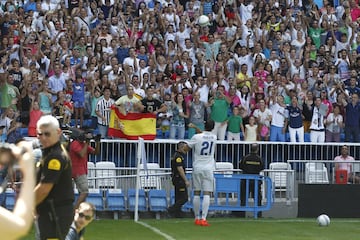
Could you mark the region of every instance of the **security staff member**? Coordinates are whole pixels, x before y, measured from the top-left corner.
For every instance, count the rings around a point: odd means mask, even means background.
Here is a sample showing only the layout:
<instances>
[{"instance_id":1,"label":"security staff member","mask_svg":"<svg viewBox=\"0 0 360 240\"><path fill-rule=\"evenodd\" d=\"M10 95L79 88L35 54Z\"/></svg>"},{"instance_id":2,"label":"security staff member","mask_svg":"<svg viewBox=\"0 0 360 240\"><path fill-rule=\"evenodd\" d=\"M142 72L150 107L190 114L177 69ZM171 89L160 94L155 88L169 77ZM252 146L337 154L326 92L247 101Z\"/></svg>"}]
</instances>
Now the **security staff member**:
<instances>
[{"instance_id":1,"label":"security staff member","mask_svg":"<svg viewBox=\"0 0 360 240\"><path fill-rule=\"evenodd\" d=\"M175 203L173 206L169 207L168 211L171 216L177 217L181 217L181 207L188 201L188 197L187 188L190 184L186 177L185 172L185 167L184 156L189 150L187 143L182 141L177 144L177 150L171 160L172 182L175 188Z\"/></svg>"},{"instance_id":2,"label":"security staff member","mask_svg":"<svg viewBox=\"0 0 360 240\"><path fill-rule=\"evenodd\" d=\"M254 143L251 146L251 152L243 158L240 162L239 168L242 169L244 174L258 174L264 169L264 165L262 160L260 156L258 154L258 144ZM242 179L241 184L241 206L245 206L246 200L246 181ZM254 180L250 180L249 185L249 195L255 196L255 184ZM262 205L261 204L262 199L261 192L261 181L259 181L258 184L258 206ZM245 212L241 212L240 217L245 217ZM261 212L259 212L257 217L261 217Z\"/></svg>"},{"instance_id":3,"label":"security staff member","mask_svg":"<svg viewBox=\"0 0 360 240\"><path fill-rule=\"evenodd\" d=\"M40 240L52 239L64 239L72 222L74 214L73 206L74 196L71 174L72 173L71 162L64 147L60 144L61 131L58 121L54 116L46 115L41 117L37 123L37 135L42 147L42 158L38 165L37 185L35 187L36 210L38 215L37 219L39 230Z\"/></svg>"}]
</instances>

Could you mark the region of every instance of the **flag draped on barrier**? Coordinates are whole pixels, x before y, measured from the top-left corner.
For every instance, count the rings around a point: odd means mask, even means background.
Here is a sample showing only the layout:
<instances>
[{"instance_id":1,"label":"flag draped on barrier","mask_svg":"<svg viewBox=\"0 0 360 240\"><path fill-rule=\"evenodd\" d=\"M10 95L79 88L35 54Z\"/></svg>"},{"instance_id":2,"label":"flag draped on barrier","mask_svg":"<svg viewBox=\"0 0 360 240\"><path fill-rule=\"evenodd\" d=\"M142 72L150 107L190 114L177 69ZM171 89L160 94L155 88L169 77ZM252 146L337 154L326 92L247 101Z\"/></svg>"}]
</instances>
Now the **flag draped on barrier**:
<instances>
[{"instance_id":1,"label":"flag draped on barrier","mask_svg":"<svg viewBox=\"0 0 360 240\"><path fill-rule=\"evenodd\" d=\"M126 115L122 114L117 107L112 107L110 117L108 135L114 137L120 138L124 138L130 140L136 140L140 137L146 140L154 140L156 136L156 115L149 113L129 113Z\"/></svg>"}]
</instances>

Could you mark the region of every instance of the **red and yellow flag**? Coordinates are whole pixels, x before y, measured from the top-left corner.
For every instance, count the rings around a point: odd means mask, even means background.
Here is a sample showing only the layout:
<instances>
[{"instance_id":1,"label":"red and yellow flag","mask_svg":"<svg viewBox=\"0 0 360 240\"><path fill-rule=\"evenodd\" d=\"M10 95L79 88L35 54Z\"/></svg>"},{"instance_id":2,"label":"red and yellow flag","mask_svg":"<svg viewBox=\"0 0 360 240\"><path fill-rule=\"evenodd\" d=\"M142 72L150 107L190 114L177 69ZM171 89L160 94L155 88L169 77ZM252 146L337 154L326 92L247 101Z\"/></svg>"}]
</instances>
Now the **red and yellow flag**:
<instances>
[{"instance_id":1,"label":"red and yellow flag","mask_svg":"<svg viewBox=\"0 0 360 240\"><path fill-rule=\"evenodd\" d=\"M110 112L110 117L108 135L113 137L129 139L130 140L138 140L139 136L145 140L154 140L156 136L156 115L149 113L129 113L126 115L122 114L117 107L112 107L111 114Z\"/></svg>"}]
</instances>

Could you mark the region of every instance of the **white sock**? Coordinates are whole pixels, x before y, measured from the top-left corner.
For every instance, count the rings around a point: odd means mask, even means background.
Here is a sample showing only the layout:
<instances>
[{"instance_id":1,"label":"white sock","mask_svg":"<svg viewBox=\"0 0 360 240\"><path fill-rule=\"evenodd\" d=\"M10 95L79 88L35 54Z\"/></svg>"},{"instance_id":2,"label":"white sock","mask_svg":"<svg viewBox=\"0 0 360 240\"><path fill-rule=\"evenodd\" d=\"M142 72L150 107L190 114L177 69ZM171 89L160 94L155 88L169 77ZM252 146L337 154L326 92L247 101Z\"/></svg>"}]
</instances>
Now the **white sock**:
<instances>
[{"instance_id":1,"label":"white sock","mask_svg":"<svg viewBox=\"0 0 360 240\"><path fill-rule=\"evenodd\" d=\"M207 216L210 203L210 196L208 195L204 195L203 199L202 208L202 219L206 219Z\"/></svg>"},{"instance_id":2,"label":"white sock","mask_svg":"<svg viewBox=\"0 0 360 240\"><path fill-rule=\"evenodd\" d=\"M200 217L200 196L194 195L193 199L193 203L194 211L195 219L199 219Z\"/></svg>"}]
</instances>

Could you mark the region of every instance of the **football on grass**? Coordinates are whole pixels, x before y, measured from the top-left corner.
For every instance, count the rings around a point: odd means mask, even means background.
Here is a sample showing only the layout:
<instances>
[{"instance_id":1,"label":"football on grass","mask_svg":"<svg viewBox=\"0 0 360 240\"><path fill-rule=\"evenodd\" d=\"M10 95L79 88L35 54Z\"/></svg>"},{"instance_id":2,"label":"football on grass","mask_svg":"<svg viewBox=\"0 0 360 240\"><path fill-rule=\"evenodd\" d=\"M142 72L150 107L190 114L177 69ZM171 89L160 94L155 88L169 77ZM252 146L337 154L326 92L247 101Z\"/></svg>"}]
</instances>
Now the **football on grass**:
<instances>
[{"instance_id":1,"label":"football on grass","mask_svg":"<svg viewBox=\"0 0 360 240\"><path fill-rule=\"evenodd\" d=\"M318 216L317 221L319 226L328 226L330 223L330 219L326 214L322 214Z\"/></svg>"}]
</instances>

